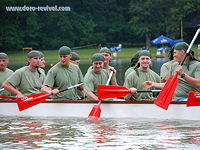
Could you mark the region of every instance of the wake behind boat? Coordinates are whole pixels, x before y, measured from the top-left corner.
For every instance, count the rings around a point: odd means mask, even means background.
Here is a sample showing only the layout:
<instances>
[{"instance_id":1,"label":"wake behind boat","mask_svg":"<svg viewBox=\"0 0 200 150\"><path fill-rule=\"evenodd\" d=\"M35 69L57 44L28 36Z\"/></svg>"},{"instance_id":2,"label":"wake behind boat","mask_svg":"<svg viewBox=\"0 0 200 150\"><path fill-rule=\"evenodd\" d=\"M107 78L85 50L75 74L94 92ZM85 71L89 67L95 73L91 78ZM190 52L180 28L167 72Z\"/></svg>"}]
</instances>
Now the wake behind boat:
<instances>
[{"instance_id":1,"label":"wake behind boat","mask_svg":"<svg viewBox=\"0 0 200 150\"><path fill-rule=\"evenodd\" d=\"M200 107L187 107L185 101L177 102L171 102L168 110L162 109L154 104L153 105L153 101L126 101L122 99L114 99L111 101L103 101L101 107L102 112L101 113L101 118L141 118L164 119L170 119L193 120L200 120ZM34 106L30 108L20 112L18 109L17 104L14 100L8 100L0 99L0 115L7 116L14 116L21 117L26 116L49 117L80 117L87 118L88 114L91 110L91 109L97 102L92 101L78 100L52 100L48 99L44 102Z\"/></svg>"}]
</instances>

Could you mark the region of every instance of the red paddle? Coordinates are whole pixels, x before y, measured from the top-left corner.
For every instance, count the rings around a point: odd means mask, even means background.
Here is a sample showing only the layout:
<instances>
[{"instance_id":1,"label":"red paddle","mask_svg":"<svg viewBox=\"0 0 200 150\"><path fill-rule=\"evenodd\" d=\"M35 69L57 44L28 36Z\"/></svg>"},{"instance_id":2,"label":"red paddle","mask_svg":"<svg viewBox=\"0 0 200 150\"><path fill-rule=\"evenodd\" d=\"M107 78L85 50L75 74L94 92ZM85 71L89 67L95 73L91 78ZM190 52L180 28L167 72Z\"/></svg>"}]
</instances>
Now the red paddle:
<instances>
[{"instance_id":1,"label":"red paddle","mask_svg":"<svg viewBox=\"0 0 200 150\"><path fill-rule=\"evenodd\" d=\"M98 95L98 98L101 99L108 98L119 97L123 97L132 92L131 91L131 90L125 87L121 86L110 86L102 85L98 85L97 91ZM137 92L159 92L162 90L137 90Z\"/></svg>"},{"instance_id":2,"label":"red paddle","mask_svg":"<svg viewBox=\"0 0 200 150\"><path fill-rule=\"evenodd\" d=\"M18 98L17 96L16 101L18 105L19 110L21 111L31 107L35 105L45 101L47 97L51 96L53 94L37 93L38 94L34 94L24 97L20 97ZM82 83L75 85L62 90L60 90L60 92L64 92L65 91L81 85L83 85L83 83Z\"/></svg>"},{"instance_id":3,"label":"red paddle","mask_svg":"<svg viewBox=\"0 0 200 150\"><path fill-rule=\"evenodd\" d=\"M187 107L194 106L200 106L200 92L189 92L188 97L187 103Z\"/></svg>"},{"instance_id":4,"label":"red paddle","mask_svg":"<svg viewBox=\"0 0 200 150\"><path fill-rule=\"evenodd\" d=\"M101 104L101 100L99 100L98 104L93 106L93 107L87 118L87 120L96 119L100 118L101 110L100 106ZM108 86L110 81L113 74L113 71L111 71L109 75L109 77L107 81L106 85L103 86Z\"/></svg>"},{"instance_id":5,"label":"red paddle","mask_svg":"<svg viewBox=\"0 0 200 150\"><path fill-rule=\"evenodd\" d=\"M165 85L162 89L162 90L159 94L157 98L154 102L154 104L155 104L160 107L167 110L170 103L172 99L174 92L176 89L176 87L178 83L178 73L175 73L175 75L171 76L167 81L165 84ZM187 51L180 64L182 66L185 60L191 49L193 44L197 37L200 31L200 28L199 27L197 31L196 32L196 33L193 38L187 50Z\"/></svg>"}]
</instances>

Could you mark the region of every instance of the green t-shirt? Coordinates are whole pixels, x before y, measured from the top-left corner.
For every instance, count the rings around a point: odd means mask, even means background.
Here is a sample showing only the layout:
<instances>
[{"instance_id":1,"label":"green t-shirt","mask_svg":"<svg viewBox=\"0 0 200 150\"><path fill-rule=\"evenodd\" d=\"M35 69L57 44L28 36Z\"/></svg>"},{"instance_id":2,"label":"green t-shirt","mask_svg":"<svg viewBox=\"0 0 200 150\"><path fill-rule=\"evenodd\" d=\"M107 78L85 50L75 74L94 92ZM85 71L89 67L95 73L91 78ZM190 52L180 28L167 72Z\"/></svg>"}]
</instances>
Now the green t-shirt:
<instances>
[{"instance_id":1,"label":"green t-shirt","mask_svg":"<svg viewBox=\"0 0 200 150\"><path fill-rule=\"evenodd\" d=\"M200 88L197 88L193 87L186 81L179 76L178 77L178 84L175 91L173 99L177 99L181 97L188 97L188 92L192 91L196 92L200 92ZM200 78L200 62L196 61L191 61L189 66L189 70L187 69L187 65L184 64L183 67L183 72L188 75L194 78ZM178 62L174 62L176 63L173 63L169 73L169 76L171 76L175 74L176 72L176 67L178 64Z\"/></svg>"},{"instance_id":2,"label":"green t-shirt","mask_svg":"<svg viewBox=\"0 0 200 150\"><path fill-rule=\"evenodd\" d=\"M124 75L124 81L130 73L135 70L135 67L131 67L127 69Z\"/></svg>"},{"instance_id":3,"label":"green t-shirt","mask_svg":"<svg viewBox=\"0 0 200 150\"><path fill-rule=\"evenodd\" d=\"M55 89L61 90L66 88L80 83L83 82L83 76L81 71L79 67L76 65L72 63L67 67L60 64L60 62L59 62L51 68L48 72L45 80L44 85L46 85L53 88L53 89L57 88ZM72 88L72 89L62 92L59 94L53 96L52 98L58 99L75 100L80 99L80 97L78 95L76 88Z\"/></svg>"},{"instance_id":4,"label":"green t-shirt","mask_svg":"<svg viewBox=\"0 0 200 150\"><path fill-rule=\"evenodd\" d=\"M132 88L133 87L139 90L145 90L142 85L143 82L146 81L151 81L160 83L161 81L161 80L158 74L151 70L147 71L143 71L138 68L137 71L138 69L139 77L137 74L135 70L130 73L129 74L126 79L124 83L124 86L128 88ZM131 97L131 100L154 100L153 93L148 92L150 93L142 92L144 93L140 92L142 93L133 94ZM152 90L151 88L150 90Z\"/></svg>"},{"instance_id":5,"label":"green t-shirt","mask_svg":"<svg viewBox=\"0 0 200 150\"><path fill-rule=\"evenodd\" d=\"M13 74L13 71L7 68L3 71L1 69L0 72L0 88L1 88L3 83L7 78ZM7 96L12 95L10 93L5 90L3 91L2 92L1 90L0 95L5 96Z\"/></svg>"},{"instance_id":6,"label":"green t-shirt","mask_svg":"<svg viewBox=\"0 0 200 150\"><path fill-rule=\"evenodd\" d=\"M103 68L102 73L96 73L92 71L94 70L88 70L84 78L84 94L85 96L86 92L93 92L96 96L97 94L97 85L106 85L109 75L107 71L104 69Z\"/></svg>"},{"instance_id":7,"label":"green t-shirt","mask_svg":"<svg viewBox=\"0 0 200 150\"><path fill-rule=\"evenodd\" d=\"M161 67L160 71L160 75L161 79L166 76L165 80L166 80L170 77L168 75L169 73L170 68L171 70L172 64L175 62L172 61L171 61L164 63Z\"/></svg>"},{"instance_id":8,"label":"green t-shirt","mask_svg":"<svg viewBox=\"0 0 200 150\"><path fill-rule=\"evenodd\" d=\"M27 67L29 66L25 66L15 71L7 80L22 93L22 94L27 95L38 93L40 93L41 87L43 83L45 78L45 74L41 71L41 68L39 68L39 72L37 71L32 71Z\"/></svg>"}]
</instances>

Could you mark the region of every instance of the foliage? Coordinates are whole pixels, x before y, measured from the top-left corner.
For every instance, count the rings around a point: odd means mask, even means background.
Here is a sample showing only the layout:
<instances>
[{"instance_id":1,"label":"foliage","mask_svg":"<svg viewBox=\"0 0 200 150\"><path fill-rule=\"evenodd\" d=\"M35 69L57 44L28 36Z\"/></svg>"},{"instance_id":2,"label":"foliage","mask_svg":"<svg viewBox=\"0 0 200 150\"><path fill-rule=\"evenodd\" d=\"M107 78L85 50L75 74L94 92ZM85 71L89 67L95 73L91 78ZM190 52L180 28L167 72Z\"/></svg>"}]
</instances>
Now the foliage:
<instances>
[{"instance_id":1,"label":"foliage","mask_svg":"<svg viewBox=\"0 0 200 150\"><path fill-rule=\"evenodd\" d=\"M184 26L189 23L194 16L198 16L200 8L200 1L192 0L126 0L80 0L66 0L68 1L58 0L57 1L49 0L41 1L43 0L0 0L0 20L1 18L0 27L0 47L1 51L14 50L18 50L24 47L33 47L33 49L47 50L52 49L58 49L60 46L65 45L72 47L96 43L96 44L100 43L103 45L107 46L107 43L145 43L146 38L149 42L150 39L162 34L174 39L180 38L180 24L182 20ZM12 12L6 11L6 6L47 6L70 6L71 11L60 12L58 11L53 12L47 11L30 11ZM185 32L184 35L194 35L190 32Z\"/></svg>"}]
</instances>

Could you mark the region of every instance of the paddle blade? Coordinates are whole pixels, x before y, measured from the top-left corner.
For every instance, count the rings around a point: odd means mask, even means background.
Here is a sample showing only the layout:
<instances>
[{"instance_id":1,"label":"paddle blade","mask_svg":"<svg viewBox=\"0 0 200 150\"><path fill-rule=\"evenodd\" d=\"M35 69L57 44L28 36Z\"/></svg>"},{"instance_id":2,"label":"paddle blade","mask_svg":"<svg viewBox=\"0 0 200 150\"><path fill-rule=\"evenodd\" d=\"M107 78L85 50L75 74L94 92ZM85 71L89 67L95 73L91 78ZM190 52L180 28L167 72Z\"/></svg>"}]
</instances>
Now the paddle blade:
<instances>
[{"instance_id":1,"label":"paddle blade","mask_svg":"<svg viewBox=\"0 0 200 150\"><path fill-rule=\"evenodd\" d=\"M48 97L52 94L38 93L37 94L33 94L25 97L20 97L16 99L16 101L18 105L19 110L22 111L33 106L45 101L47 97Z\"/></svg>"},{"instance_id":2,"label":"paddle blade","mask_svg":"<svg viewBox=\"0 0 200 150\"><path fill-rule=\"evenodd\" d=\"M125 87L121 86L117 86L103 85L98 85L97 87L97 91L98 99L110 98L117 97L123 97L127 95L127 94L131 92L130 90Z\"/></svg>"},{"instance_id":3,"label":"paddle blade","mask_svg":"<svg viewBox=\"0 0 200 150\"><path fill-rule=\"evenodd\" d=\"M187 107L196 106L200 106L200 92L189 92L188 97L187 103Z\"/></svg>"},{"instance_id":4,"label":"paddle blade","mask_svg":"<svg viewBox=\"0 0 200 150\"><path fill-rule=\"evenodd\" d=\"M89 115L88 116L87 120L96 119L100 118L101 111L100 104L101 106L101 101L98 101L100 102L96 105L94 105Z\"/></svg>"},{"instance_id":5,"label":"paddle blade","mask_svg":"<svg viewBox=\"0 0 200 150\"><path fill-rule=\"evenodd\" d=\"M155 104L160 107L167 110L170 103L172 99L174 92L176 89L176 87L178 83L178 77L177 79L178 73L176 73L176 74L170 77L165 84L165 85L162 89L162 90L159 94L155 101L154 100L154 104Z\"/></svg>"}]
</instances>

